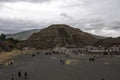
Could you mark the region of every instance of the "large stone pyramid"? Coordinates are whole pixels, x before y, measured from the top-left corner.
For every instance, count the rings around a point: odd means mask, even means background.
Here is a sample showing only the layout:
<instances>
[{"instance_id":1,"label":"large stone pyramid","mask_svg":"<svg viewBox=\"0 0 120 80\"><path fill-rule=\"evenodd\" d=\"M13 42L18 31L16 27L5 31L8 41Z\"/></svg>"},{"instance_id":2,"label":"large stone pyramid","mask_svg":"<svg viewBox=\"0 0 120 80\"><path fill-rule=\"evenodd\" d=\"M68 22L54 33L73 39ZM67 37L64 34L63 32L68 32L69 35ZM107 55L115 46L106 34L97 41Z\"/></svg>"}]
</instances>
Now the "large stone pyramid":
<instances>
[{"instance_id":1,"label":"large stone pyramid","mask_svg":"<svg viewBox=\"0 0 120 80\"><path fill-rule=\"evenodd\" d=\"M84 46L93 45L96 40L96 38L90 34L84 32L77 28L73 28L67 25L63 24L53 24L55 25L50 25L50 26L44 29L40 30L40 32L36 33L35 33L28 39L27 44L28 46L37 48L38 49L42 49L53 48L58 46L73 47L79 47Z\"/></svg>"}]
</instances>

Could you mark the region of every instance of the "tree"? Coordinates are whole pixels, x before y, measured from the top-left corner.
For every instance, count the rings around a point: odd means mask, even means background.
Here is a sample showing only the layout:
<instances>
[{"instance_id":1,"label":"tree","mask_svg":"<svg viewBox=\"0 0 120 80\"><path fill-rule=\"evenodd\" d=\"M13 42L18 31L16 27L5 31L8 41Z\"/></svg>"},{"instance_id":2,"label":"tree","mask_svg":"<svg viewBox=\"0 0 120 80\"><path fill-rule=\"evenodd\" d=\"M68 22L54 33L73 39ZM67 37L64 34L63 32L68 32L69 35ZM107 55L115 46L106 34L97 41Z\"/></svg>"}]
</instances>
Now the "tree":
<instances>
[{"instance_id":1,"label":"tree","mask_svg":"<svg viewBox=\"0 0 120 80\"><path fill-rule=\"evenodd\" d=\"M0 35L0 41L5 41L6 37L3 33Z\"/></svg>"},{"instance_id":2,"label":"tree","mask_svg":"<svg viewBox=\"0 0 120 80\"><path fill-rule=\"evenodd\" d=\"M5 39L11 43L16 45L16 44L20 42L20 41L13 38L12 38Z\"/></svg>"}]
</instances>

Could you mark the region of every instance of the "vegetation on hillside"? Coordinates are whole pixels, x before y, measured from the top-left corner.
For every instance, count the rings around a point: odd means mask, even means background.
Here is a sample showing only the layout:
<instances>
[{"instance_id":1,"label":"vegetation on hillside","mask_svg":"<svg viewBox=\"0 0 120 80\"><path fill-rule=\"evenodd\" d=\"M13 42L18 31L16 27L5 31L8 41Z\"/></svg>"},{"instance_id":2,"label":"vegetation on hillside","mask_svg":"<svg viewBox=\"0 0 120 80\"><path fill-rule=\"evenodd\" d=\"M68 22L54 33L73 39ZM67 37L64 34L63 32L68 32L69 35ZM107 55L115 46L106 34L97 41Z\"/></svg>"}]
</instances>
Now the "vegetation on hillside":
<instances>
[{"instance_id":1,"label":"vegetation on hillside","mask_svg":"<svg viewBox=\"0 0 120 80\"><path fill-rule=\"evenodd\" d=\"M10 51L19 47L16 45L21 41L11 38L7 38L6 40L6 36L3 34L1 34L0 37L0 52L3 51Z\"/></svg>"}]
</instances>

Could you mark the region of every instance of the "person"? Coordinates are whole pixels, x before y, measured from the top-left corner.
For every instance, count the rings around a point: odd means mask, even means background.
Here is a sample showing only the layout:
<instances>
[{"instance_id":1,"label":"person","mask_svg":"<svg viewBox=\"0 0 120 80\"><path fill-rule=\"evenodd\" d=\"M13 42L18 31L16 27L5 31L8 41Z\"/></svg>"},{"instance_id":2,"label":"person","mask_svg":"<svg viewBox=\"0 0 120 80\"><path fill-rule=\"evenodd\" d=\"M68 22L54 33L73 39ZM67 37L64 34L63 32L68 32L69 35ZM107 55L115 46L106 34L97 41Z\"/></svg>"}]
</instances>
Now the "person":
<instances>
[{"instance_id":1,"label":"person","mask_svg":"<svg viewBox=\"0 0 120 80\"><path fill-rule=\"evenodd\" d=\"M11 61L10 64L11 67L13 65L13 61Z\"/></svg>"},{"instance_id":2,"label":"person","mask_svg":"<svg viewBox=\"0 0 120 80\"><path fill-rule=\"evenodd\" d=\"M21 47L20 49L21 53L23 50Z\"/></svg>"},{"instance_id":3,"label":"person","mask_svg":"<svg viewBox=\"0 0 120 80\"><path fill-rule=\"evenodd\" d=\"M95 59L93 58L91 58L94 63Z\"/></svg>"},{"instance_id":4,"label":"person","mask_svg":"<svg viewBox=\"0 0 120 80\"><path fill-rule=\"evenodd\" d=\"M41 53L37 52L37 56L38 55Z\"/></svg>"},{"instance_id":5,"label":"person","mask_svg":"<svg viewBox=\"0 0 120 80\"><path fill-rule=\"evenodd\" d=\"M33 53L32 56L33 57L37 56Z\"/></svg>"},{"instance_id":6,"label":"person","mask_svg":"<svg viewBox=\"0 0 120 80\"><path fill-rule=\"evenodd\" d=\"M21 78L21 71L18 72L18 77Z\"/></svg>"},{"instance_id":7,"label":"person","mask_svg":"<svg viewBox=\"0 0 120 80\"><path fill-rule=\"evenodd\" d=\"M101 80L104 80L102 77Z\"/></svg>"},{"instance_id":8,"label":"person","mask_svg":"<svg viewBox=\"0 0 120 80\"><path fill-rule=\"evenodd\" d=\"M61 58L60 63L63 63L63 60Z\"/></svg>"},{"instance_id":9,"label":"person","mask_svg":"<svg viewBox=\"0 0 120 80\"><path fill-rule=\"evenodd\" d=\"M11 75L11 80L14 80L14 74Z\"/></svg>"},{"instance_id":10,"label":"person","mask_svg":"<svg viewBox=\"0 0 120 80\"><path fill-rule=\"evenodd\" d=\"M24 74L25 77L23 78L27 79L28 77L28 75L26 71Z\"/></svg>"},{"instance_id":11,"label":"person","mask_svg":"<svg viewBox=\"0 0 120 80\"><path fill-rule=\"evenodd\" d=\"M65 64L65 60L63 60L62 64Z\"/></svg>"},{"instance_id":12,"label":"person","mask_svg":"<svg viewBox=\"0 0 120 80\"><path fill-rule=\"evenodd\" d=\"M91 58L89 58L89 61L91 61Z\"/></svg>"}]
</instances>

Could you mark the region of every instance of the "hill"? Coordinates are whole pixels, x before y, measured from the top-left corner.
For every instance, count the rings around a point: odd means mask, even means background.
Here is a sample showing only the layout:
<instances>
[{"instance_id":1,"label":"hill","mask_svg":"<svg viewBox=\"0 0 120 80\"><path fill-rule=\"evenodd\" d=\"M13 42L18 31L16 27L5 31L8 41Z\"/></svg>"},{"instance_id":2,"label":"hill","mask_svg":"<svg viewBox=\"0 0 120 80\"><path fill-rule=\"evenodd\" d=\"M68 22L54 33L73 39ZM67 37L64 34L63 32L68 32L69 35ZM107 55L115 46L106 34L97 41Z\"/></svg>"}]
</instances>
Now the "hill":
<instances>
[{"instance_id":1,"label":"hill","mask_svg":"<svg viewBox=\"0 0 120 80\"><path fill-rule=\"evenodd\" d=\"M27 40L32 34L40 31L40 29L32 29L34 30L30 30L17 33L13 34L6 34L6 38L13 38L19 40Z\"/></svg>"},{"instance_id":2,"label":"hill","mask_svg":"<svg viewBox=\"0 0 120 80\"><path fill-rule=\"evenodd\" d=\"M106 39L108 37L98 35L92 34L92 35L98 39Z\"/></svg>"},{"instance_id":3,"label":"hill","mask_svg":"<svg viewBox=\"0 0 120 80\"><path fill-rule=\"evenodd\" d=\"M6 34L6 38L13 38L19 40L27 40L32 34L40 31L40 29L31 29L33 30L29 30L20 32L13 34ZM92 35L98 39L105 39L107 37L97 35L91 34Z\"/></svg>"}]
</instances>

